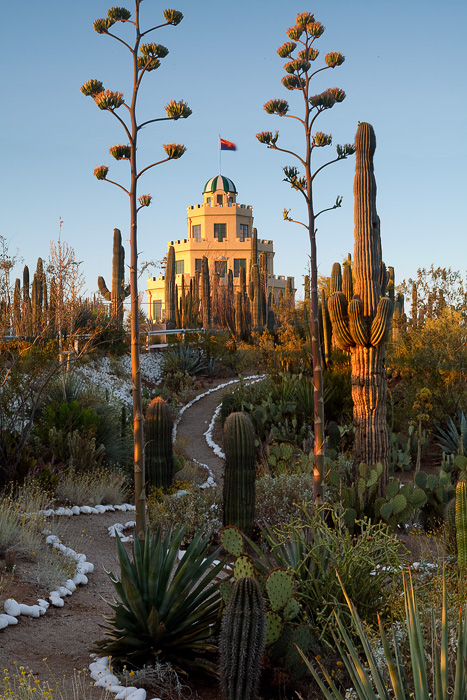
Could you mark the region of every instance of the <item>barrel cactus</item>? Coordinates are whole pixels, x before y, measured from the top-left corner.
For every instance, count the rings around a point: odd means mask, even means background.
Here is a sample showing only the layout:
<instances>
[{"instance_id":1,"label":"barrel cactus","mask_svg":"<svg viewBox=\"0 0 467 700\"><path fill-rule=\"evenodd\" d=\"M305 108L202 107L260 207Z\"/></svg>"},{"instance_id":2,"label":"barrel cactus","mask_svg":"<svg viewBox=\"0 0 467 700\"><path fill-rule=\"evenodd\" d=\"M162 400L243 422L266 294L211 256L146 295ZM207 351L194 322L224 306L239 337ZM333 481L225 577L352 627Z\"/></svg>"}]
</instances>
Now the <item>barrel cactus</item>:
<instances>
[{"instance_id":1,"label":"barrel cactus","mask_svg":"<svg viewBox=\"0 0 467 700\"><path fill-rule=\"evenodd\" d=\"M146 438L145 459L148 488L160 488L167 490L172 483L174 474L174 463L172 447L172 437L173 423L167 403L160 397L156 397L149 405L146 415L145 434Z\"/></svg>"},{"instance_id":2,"label":"barrel cactus","mask_svg":"<svg viewBox=\"0 0 467 700\"><path fill-rule=\"evenodd\" d=\"M239 412L234 412L226 420L224 428L225 471L224 484L224 511L223 515L224 525L235 525L248 535L252 532L253 526L255 502L255 437L252 422L246 414Z\"/></svg>"},{"instance_id":3,"label":"barrel cactus","mask_svg":"<svg viewBox=\"0 0 467 700\"><path fill-rule=\"evenodd\" d=\"M243 577L236 581L227 606L223 614L219 645L221 658L220 677L222 693L224 700L255 700L260 674L261 660L265 645L265 633L266 627L264 603L258 581L252 577Z\"/></svg>"}]
</instances>

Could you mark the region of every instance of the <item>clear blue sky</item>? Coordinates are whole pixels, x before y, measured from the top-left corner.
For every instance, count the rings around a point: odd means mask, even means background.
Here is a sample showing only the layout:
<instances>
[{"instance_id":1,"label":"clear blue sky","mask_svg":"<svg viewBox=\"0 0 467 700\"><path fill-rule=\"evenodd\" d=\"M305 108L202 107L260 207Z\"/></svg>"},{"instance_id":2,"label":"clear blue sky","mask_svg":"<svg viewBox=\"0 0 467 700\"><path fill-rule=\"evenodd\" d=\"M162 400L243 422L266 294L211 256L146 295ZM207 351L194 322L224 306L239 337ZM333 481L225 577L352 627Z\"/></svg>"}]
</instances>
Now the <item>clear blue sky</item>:
<instances>
[{"instance_id":1,"label":"clear blue sky","mask_svg":"<svg viewBox=\"0 0 467 700\"><path fill-rule=\"evenodd\" d=\"M282 167L294 161L259 144L254 136L258 131L279 129L282 146L301 150L304 139L295 121L267 115L262 106L269 98L284 97L301 111L301 99L281 86L283 60L275 54L299 11L310 10L327 29L317 44L322 54L339 50L347 57L343 66L317 75L315 93L336 85L347 92L346 100L321 116L317 128L333 135L334 144L353 141L358 121L371 122L378 137L375 164L384 261L396 269L396 284L430 263L467 271L466 190L466 70L465 35L467 6L463 0L452 0L444 5L430 0L395 1L317 0L313 3L268 1L217 3L180 1L169 4L186 15L181 25L156 31L151 38L171 50L158 70L147 75L140 94L140 120L164 115L163 106L170 99L184 99L194 111L190 119L148 126L139 142L139 166L164 157L163 142L185 143L187 151L182 159L156 167L142 179L140 193L152 193L153 204L139 214L139 247L142 259L162 259L169 239L186 237L186 206L201 202L203 185L218 171L217 134L238 144L238 151L222 153L222 170L237 186L239 202L252 205L259 237L275 240L275 274L294 275L299 286L307 264L308 242L304 228L282 221L284 206L298 218L305 216L302 197L282 181ZM117 41L93 32L92 20L105 16L109 4L100 0L69 2L25 0L2 7L0 70L3 102L0 118L2 134L0 232L34 271L38 255L47 260L51 240L57 239L60 216L63 220L62 239L75 248L77 260L82 260L89 295L97 290L97 276L102 274L110 285L113 228L121 228L128 260L129 199L116 187L97 181L92 174L96 164L108 163L111 177L128 184L128 163L115 161L108 153L109 146L126 141L117 121L78 91L88 78L100 78L106 87L128 95L131 77L130 55ZM333 262L353 251L353 157L326 169L314 189L316 210L332 205L337 195L344 196L342 208L319 217L318 252L320 274L329 274ZM147 27L157 23L167 5L155 0L142 2L142 20ZM333 157L334 147L319 152Z\"/></svg>"}]
</instances>

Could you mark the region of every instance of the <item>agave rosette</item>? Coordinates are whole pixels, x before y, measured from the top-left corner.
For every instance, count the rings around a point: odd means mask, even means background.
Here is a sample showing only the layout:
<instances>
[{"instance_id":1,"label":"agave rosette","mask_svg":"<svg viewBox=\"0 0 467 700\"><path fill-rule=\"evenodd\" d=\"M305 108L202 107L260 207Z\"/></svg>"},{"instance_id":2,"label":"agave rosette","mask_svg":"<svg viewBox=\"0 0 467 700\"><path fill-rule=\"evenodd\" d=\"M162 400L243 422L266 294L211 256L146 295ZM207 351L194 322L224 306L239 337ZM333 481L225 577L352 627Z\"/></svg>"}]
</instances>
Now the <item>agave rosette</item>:
<instances>
[{"instance_id":1,"label":"agave rosette","mask_svg":"<svg viewBox=\"0 0 467 700\"><path fill-rule=\"evenodd\" d=\"M209 555L209 537L200 533L192 540L180 562L176 560L186 530L185 526L162 537L160 529L151 537L148 532L142 543L136 536L134 543L134 561L131 561L121 541L117 538L117 553L121 571L119 578L109 572L110 579L120 600L110 604L114 614L106 618L106 637L95 644L94 651L101 655L109 655L113 659L141 666L159 661L169 661L178 671L197 667L211 669L201 658L204 652L212 652L216 650L214 634L218 623L220 599L219 584L215 579L224 566L224 561L218 561L220 549Z\"/></svg>"}]
</instances>

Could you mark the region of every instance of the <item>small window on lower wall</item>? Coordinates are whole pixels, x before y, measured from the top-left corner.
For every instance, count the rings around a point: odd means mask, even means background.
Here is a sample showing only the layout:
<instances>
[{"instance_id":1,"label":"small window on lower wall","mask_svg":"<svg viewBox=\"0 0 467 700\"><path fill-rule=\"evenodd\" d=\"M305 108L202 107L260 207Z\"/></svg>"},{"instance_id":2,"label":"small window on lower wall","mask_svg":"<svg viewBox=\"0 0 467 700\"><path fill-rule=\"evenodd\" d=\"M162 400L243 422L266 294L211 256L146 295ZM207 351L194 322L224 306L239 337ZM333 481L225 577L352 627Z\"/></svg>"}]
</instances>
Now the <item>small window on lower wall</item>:
<instances>
[{"instance_id":1,"label":"small window on lower wall","mask_svg":"<svg viewBox=\"0 0 467 700\"><path fill-rule=\"evenodd\" d=\"M244 259L234 259L234 277L239 277L240 273L240 268L242 268L246 269L246 259L242 258Z\"/></svg>"},{"instance_id":2,"label":"small window on lower wall","mask_svg":"<svg viewBox=\"0 0 467 700\"><path fill-rule=\"evenodd\" d=\"M180 260L175 262L175 270L176 274L183 274L184 272L184 260Z\"/></svg>"},{"instance_id":3,"label":"small window on lower wall","mask_svg":"<svg viewBox=\"0 0 467 700\"><path fill-rule=\"evenodd\" d=\"M195 259L195 272L201 272L202 266L202 259Z\"/></svg>"},{"instance_id":4,"label":"small window on lower wall","mask_svg":"<svg viewBox=\"0 0 467 700\"><path fill-rule=\"evenodd\" d=\"M157 300L153 301L153 320L157 322L162 320L162 300Z\"/></svg>"},{"instance_id":5,"label":"small window on lower wall","mask_svg":"<svg viewBox=\"0 0 467 700\"><path fill-rule=\"evenodd\" d=\"M214 238L221 242L226 238L227 232L227 225L224 223L214 223Z\"/></svg>"},{"instance_id":6,"label":"small window on lower wall","mask_svg":"<svg viewBox=\"0 0 467 700\"><path fill-rule=\"evenodd\" d=\"M215 261L215 273L219 275L219 277L225 277L227 270L227 261L225 260L218 260L220 261Z\"/></svg>"},{"instance_id":7,"label":"small window on lower wall","mask_svg":"<svg viewBox=\"0 0 467 700\"><path fill-rule=\"evenodd\" d=\"M200 243L201 239L201 226L202 225L198 224L192 226L192 235L193 239Z\"/></svg>"}]
</instances>

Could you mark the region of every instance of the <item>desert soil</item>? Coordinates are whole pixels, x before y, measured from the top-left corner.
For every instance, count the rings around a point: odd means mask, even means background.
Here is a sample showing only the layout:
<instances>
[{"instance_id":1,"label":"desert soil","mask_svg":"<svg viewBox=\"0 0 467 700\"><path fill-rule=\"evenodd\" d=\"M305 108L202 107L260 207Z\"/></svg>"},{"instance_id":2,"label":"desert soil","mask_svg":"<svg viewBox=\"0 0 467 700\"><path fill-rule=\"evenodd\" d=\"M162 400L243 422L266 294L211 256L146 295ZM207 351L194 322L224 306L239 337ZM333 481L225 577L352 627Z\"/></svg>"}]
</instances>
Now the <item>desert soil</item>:
<instances>
[{"instance_id":1,"label":"desert soil","mask_svg":"<svg viewBox=\"0 0 467 700\"><path fill-rule=\"evenodd\" d=\"M106 601L112 601L113 587L105 571L118 573L115 540L109 536L108 527L116 523L126 523L135 516L130 512L117 512L98 515L61 516L57 519L57 530L60 534L60 521L65 520L63 542L78 552L82 552L95 567L88 577L88 585L78 587L72 596L66 596L64 608L50 607L45 615L37 619L21 616L17 625L8 627L0 632L0 672L7 668L12 670L14 661L31 670L38 679L49 681L52 685L66 677L68 686L74 671L88 668L92 643L104 636L99 626L111 611ZM178 434L183 441L185 453L210 467L218 483L222 481L223 460L217 457L207 445L204 434L223 391L219 390L195 402L183 415L178 428ZM4 586L0 594L2 599L13 597L20 603L35 604L38 597L46 597L45 592L15 580L8 589ZM206 682L205 687L194 689L202 700L214 700L217 696L216 686ZM200 389L200 394L227 380L205 382ZM88 698L102 698L102 689L89 689Z\"/></svg>"}]
</instances>

